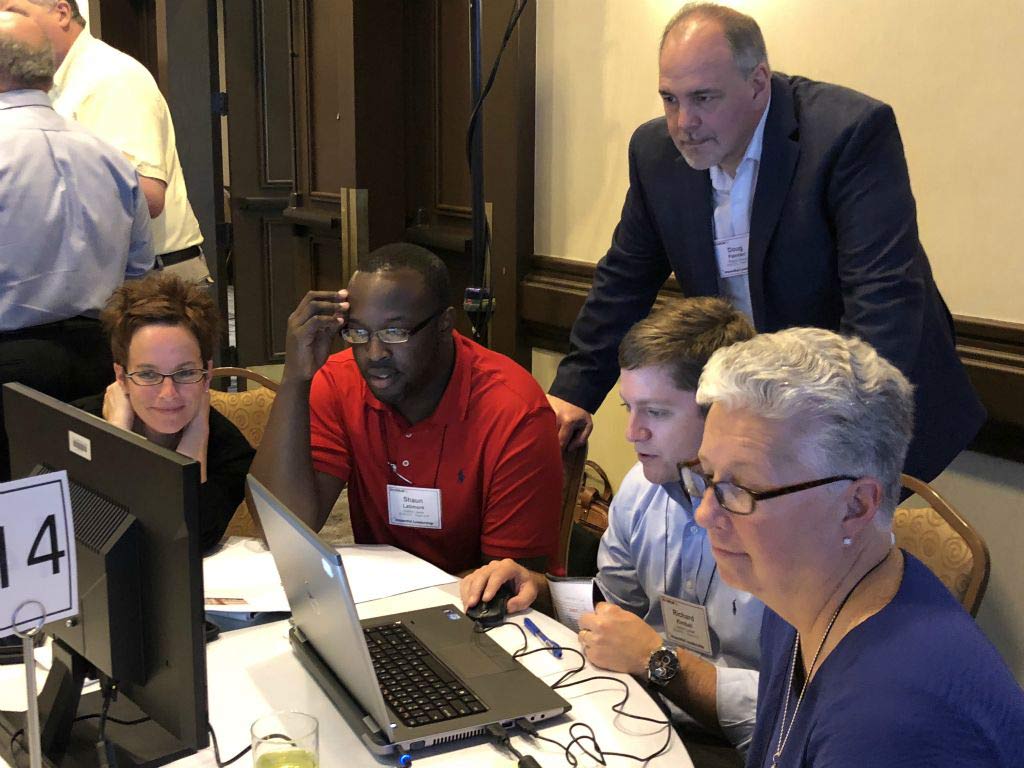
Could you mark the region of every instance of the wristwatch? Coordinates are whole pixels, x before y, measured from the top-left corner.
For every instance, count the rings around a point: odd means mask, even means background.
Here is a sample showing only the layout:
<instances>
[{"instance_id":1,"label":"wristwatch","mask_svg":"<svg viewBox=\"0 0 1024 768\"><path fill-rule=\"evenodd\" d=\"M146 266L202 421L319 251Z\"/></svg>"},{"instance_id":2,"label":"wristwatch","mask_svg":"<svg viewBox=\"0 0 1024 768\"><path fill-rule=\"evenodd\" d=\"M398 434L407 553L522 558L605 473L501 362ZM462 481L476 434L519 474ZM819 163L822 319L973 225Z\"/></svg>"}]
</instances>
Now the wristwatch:
<instances>
[{"instance_id":1,"label":"wristwatch","mask_svg":"<svg viewBox=\"0 0 1024 768\"><path fill-rule=\"evenodd\" d=\"M648 681L658 687L663 687L671 681L679 670L679 662L675 649L665 645L651 652L648 661Z\"/></svg>"}]
</instances>

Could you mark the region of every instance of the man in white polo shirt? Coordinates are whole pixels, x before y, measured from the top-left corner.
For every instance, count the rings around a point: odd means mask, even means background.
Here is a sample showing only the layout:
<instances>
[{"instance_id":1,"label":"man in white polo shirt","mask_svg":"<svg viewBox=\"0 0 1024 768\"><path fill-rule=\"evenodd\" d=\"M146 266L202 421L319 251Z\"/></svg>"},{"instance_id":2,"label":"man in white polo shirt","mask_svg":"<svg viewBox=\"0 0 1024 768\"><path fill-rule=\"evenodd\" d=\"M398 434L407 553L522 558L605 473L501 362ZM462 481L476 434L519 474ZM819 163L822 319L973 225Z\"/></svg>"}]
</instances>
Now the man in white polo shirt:
<instances>
[{"instance_id":1,"label":"man in white polo shirt","mask_svg":"<svg viewBox=\"0 0 1024 768\"><path fill-rule=\"evenodd\" d=\"M122 152L135 168L150 211L152 243L159 267L195 282L212 282L201 247L203 239L198 222L188 201L184 177L176 150L174 129L168 105L149 71L136 60L93 37L86 28L76 0L0 0L0 8L30 17L43 29L51 42L58 67L50 95L57 113L76 121Z\"/></svg>"}]
</instances>

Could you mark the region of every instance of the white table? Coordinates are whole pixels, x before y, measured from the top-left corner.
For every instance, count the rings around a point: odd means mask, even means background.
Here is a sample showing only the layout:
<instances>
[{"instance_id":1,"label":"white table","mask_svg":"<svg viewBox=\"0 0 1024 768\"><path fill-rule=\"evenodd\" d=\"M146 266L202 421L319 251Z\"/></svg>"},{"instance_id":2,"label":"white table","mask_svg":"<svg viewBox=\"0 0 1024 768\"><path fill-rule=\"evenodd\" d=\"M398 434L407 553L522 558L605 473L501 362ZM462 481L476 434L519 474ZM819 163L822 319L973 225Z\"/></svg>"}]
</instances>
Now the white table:
<instances>
[{"instance_id":1,"label":"white table","mask_svg":"<svg viewBox=\"0 0 1024 768\"><path fill-rule=\"evenodd\" d=\"M320 723L320 755L322 768L393 765L394 759L379 761L363 746L292 652L287 638L288 622L279 622L222 634L221 638L208 646L208 670L210 721L218 736L222 759L229 758L247 745L249 723L267 711L295 709L315 715ZM603 749L647 756L657 750L670 735L670 749L649 764L692 768L692 763L678 737L659 726L616 715L610 708L623 697L622 686L606 681L596 681L558 691L573 706L569 714L550 724L539 724L542 734L566 744L570 740L569 727L574 721L591 724ZM481 739L475 739L415 753L414 765L477 768L488 765L515 767L514 758ZM457 583L359 604L361 619L449 603L460 605ZM545 681L552 682L579 663L575 654L564 654L560 661L547 652L525 656L521 662ZM533 755L544 768L567 766L562 751L553 745L515 736L512 743L520 752ZM627 675L610 675L625 682L631 693L625 711L663 720L662 713L643 688ZM550 638L567 647L578 647L574 633L543 614L529 612L512 617L518 624L528 614ZM494 629L489 635L510 652L520 648L523 639L517 631L509 627ZM174 764L182 768L216 768L211 749ZM612 674L587 666L576 679L595 674ZM581 766L598 765L575 748ZM611 757L608 765L638 765L633 761ZM542 647L530 636L530 648ZM245 757L237 765L247 765Z\"/></svg>"},{"instance_id":2,"label":"white table","mask_svg":"<svg viewBox=\"0 0 1024 768\"><path fill-rule=\"evenodd\" d=\"M274 710L299 710L316 716L320 724L320 755L322 768L394 765L395 759L378 760L364 746L293 654L287 637L288 623L284 621L225 633L207 648L209 719L217 735L222 759L228 759L249 744L249 724L261 715ZM558 691L573 707L566 716L538 726L542 734L565 744L570 741L569 728L576 721L591 725L603 750L647 756L658 750L669 736L669 751L651 761L650 765L692 768L692 763L676 734L656 725L619 716L610 708L623 697L623 686L606 681L594 681ZM484 766L515 767L515 758L484 740L476 738L415 753L414 765L477 768ZM359 604L360 617L368 618L449 603L460 605L456 583ZM649 696L631 677L598 670L588 665L575 679L600 674L623 680L631 692L625 711L661 720L664 716ZM577 655L566 653L560 661L547 652L526 656L520 661L549 684L579 663ZM0 709L25 709L22 667L0 668ZM513 744L520 752L534 756L543 768L566 768L563 752L553 745L513 735ZM528 612L511 617L518 623L528 614L548 636L565 647L578 648L575 634L542 613ZM493 630L489 635L511 653L520 647L523 639L518 631L508 627ZM178 768L216 768L212 747L174 764ZM581 768L599 764L575 749ZM609 766L638 765L633 761L609 756ZM233 765L243 768L253 765L248 755ZM542 646L529 635L530 649ZM40 690L46 670L39 670Z\"/></svg>"}]
</instances>

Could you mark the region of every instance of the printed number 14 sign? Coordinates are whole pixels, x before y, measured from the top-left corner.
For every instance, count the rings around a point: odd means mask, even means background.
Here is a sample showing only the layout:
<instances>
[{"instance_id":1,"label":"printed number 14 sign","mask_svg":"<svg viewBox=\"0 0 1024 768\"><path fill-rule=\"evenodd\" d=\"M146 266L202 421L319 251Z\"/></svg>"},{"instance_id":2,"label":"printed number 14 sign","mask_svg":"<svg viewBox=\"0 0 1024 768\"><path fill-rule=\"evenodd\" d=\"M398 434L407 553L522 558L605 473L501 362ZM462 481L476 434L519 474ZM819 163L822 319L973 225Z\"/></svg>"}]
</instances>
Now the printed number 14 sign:
<instances>
[{"instance_id":1,"label":"printed number 14 sign","mask_svg":"<svg viewBox=\"0 0 1024 768\"><path fill-rule=\"evenodd\" d=\"M67 476L65 470L0 484L0 637L11 635L16 628L24 632L39 624L42 606L45 623L78 615L78 605L76 551Z\"/></svg>"}]
</instances>

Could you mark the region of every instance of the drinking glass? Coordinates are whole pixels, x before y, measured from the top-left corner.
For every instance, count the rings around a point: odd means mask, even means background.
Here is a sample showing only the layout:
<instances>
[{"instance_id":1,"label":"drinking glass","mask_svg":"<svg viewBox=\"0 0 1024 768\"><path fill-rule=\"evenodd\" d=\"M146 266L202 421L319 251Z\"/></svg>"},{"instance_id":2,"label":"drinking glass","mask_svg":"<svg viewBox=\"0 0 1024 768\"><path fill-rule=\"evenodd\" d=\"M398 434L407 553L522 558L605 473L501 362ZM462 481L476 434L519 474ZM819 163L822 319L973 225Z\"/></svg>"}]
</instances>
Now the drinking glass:
<instances>
[{"instance_id":1,"label":"drinking glass","mask_svg":"<svg viewBox=\"0 0 1024 768\"><path fill-rule=\"evenodd\" d=\"M318 721L311 715L299 712L275 712L259 718L251 725L252 751L255 768L318 768Z\"/></svg>"}]
</instances>

